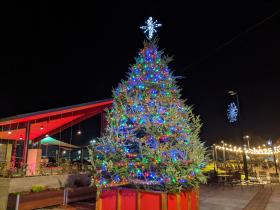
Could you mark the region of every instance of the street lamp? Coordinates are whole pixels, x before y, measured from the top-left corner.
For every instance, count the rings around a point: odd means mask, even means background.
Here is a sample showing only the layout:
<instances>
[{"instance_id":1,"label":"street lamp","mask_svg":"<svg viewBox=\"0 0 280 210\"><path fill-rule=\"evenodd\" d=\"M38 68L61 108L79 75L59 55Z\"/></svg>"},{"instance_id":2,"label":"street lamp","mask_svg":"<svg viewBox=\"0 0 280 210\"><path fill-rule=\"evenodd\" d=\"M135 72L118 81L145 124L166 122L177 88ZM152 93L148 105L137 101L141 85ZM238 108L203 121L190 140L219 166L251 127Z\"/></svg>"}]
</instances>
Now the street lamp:
<instances>
[{"instance_id":1,"label":"street lamp","mask_svg":"<svg viewBox=\"0 0 280 210\"><path fill-rule=\"evenodd\" d=\"M274 145L272 141L272 140L269 139L267 142L267 144L271 147L273 158L275 169L276 174L278 175L278 169L277 162L274 150Z\"/></svg>"},{"instance_id":2,"label":"street lamp","mask_svg":"<svg viewBox=\"0 0 280 210\"><path fill-rule=\"evenodd\" d=\"M223 144L223 162L225 162L225 143L222 139L221 143Z\"/></svg>"},{"instance_id":3,"label":"street lamp","mask_svg":"<svg viewBox=\"0 0 280 210\"><path fill-rule=\"evenodd\" d=\"M250 147L249 140L250 136L246 135L247 136L242 137L247 140L247 144L249 150Z\"/></svg>"},{"instance_id":4,"label":"street lamp","mask_svg":"<svg viewBox=\"0 0 280 210\"><path fill-rule=\"evenodd\" d=\"M270 140L268 140L267 143L269 146L272 146L272 141Z\"/></svg>"},{"instance_id":5,"label":"street lamp","mask_svg":"<svg viewBox=\"0 0 280 210\"><path fill-rule=\"evenodd\" d=\"M244 145L243 131L242 129L241 120L240 107L238 93L239 92L235 91L230 90L229 92L228 90L228 94L232 96L235 96L236 97L238 112L238 116L237 118L239 123L240 129L241 145ZM245 180L248 180L248 171L247 160L245 152L245 150L244 148L242 153L243 159L243 163L244 167L242 168L244 168Z\"/></svg>"},{"instance_id":6,"label":"street lamp","mask_svg":"<svg viewBox=\"0 0 280 210\"><path fill-rule=\"evenodd\" d=\"M216 157L217 159L216 154L216 147L214 143L211 147L212 147L212 154L214 166L214 171L216 174Z\"/></svg>"},{"instance_id":7,"label":"street lamp","mask_svg":"<svg viewBox=\"0 0 280 210\"><path fill-rule=\"evenodd\" d=\"M237 94L237 92L233 91L228 91L228 93L232 96Z\"/></svg>"}]
</instances>

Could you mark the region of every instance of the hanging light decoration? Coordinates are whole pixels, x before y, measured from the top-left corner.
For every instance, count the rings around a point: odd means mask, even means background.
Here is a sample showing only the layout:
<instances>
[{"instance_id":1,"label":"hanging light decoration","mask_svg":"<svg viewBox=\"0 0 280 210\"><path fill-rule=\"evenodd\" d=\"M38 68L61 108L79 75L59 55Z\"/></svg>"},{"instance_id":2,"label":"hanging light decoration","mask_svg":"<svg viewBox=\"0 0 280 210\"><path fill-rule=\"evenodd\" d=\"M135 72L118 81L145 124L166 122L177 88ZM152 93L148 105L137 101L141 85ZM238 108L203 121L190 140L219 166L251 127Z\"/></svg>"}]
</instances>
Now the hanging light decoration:
<instances>
[{"instance_id":1,"label":"hanging light decoration","mask_svg":"<svg viewBox=\"0 0 280 210\"><path fill-rule=\"evenodd\" d=\"M233 123L237 121L238 115L238 110L239 112L238 108L234 102L233 102L228 105L227 116L230 123Z\"/></svg>"},{"instance_id":2,"label":"hanging light decoration","mask_svg":"<svg viewBox=\"0 0 280 210\"><path fill-rule=\"evenodd\" d=\"M280 153L280 145L273 147L274 151L272 151L272 148L263 147L259 146L256 148L257 147L249 148L249 149L245 147L247 145L244 145L244 148L235 146L231 147L230 146L226 146L226 143L225 145L219 146L220 145L215 145L215 148L219 150L224 150L229 152L238 153L242 153L243 151L244 150L246 154L259 155L270 155L274 153L276 154Z\"/></svg>"},{"instance_id":3,"label":"hanging light decoration","mask_svg":"<svg viewBox=\"0 0 280 210\"><path fill-rule=\"evenodd\" d=\"M82 133L81 129L81 125L79 123L79 128L77 132L77 135L81 135Z\"/></svg>"},{"instance_id":4,"label":"hanging light decoration","mask_svg":"<svg viewBox=\"0 0 280 210\"><path fill-rule=\"evenodd\" d=\"M46 129L47 135L46 133L45 137L49 137L49 127L50 115L49 118L47 122Z\"/></svg>"}]
</instances>

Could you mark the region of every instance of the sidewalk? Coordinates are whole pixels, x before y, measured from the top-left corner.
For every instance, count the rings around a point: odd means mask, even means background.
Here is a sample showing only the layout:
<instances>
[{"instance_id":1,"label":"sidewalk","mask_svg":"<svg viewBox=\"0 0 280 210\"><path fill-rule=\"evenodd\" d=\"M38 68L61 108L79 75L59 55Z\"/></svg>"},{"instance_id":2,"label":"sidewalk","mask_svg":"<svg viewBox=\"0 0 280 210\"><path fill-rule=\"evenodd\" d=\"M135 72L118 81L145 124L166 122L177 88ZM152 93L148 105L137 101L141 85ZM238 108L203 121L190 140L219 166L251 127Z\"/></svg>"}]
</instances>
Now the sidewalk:
<instances>
[{"instance_id":1,"label":"sidewalk","mask_svg":"<svg viewBox=\"0 0 280 210\"><path fill-rule=\"evenodd\" d=\"M272 189L272 194L266 207L266 210L279 210L280 208L280 185L276 185L278 186L273 186Z\"/></svg>"},{"instance_id":2,"label":"sidewalk","mask_svg":"<svg viewBox=\"0 0 280 210\"><path fill-rule=\"evenodd\" d=\"M277 185L265 185L263 189L261 186L244 186L242 187L238 186L232 187L228 186L226 187L220 186L202 185L200 188L200 210L280 210L280 184ZM94 204L89 203L85 202L77 202L79 203L72 204L68 206L64 206L57 208L49 208L52 210L87 210L94 209Z\"/></svg>"},{"instance_id":3,"label":"sidewalk","mask_svg":"<svg viewBox=\"0 0 280 210\"><path fill-rule=\"evenodd\" d=\"M245 210L265 210L268 203L272 194L272 187L270 186L265 186L265 187L255 194L255 195L249 202L244 209Z\"/></svg>"},{"instance_id":4,"label":"sidewalk","mask_svg":"<svg viewBox=\"0 0 280 210\"><path fill-rule=\"evenodd\" d=\"M256 194L259 190L259 187L249 187L245 186L241 188L241 187L237 186L233 187L227 186L228 187L204 185L200 187L200 210L242 210Z\"/></svg>"},{"instance_id":5,"label":"sidewalk","mask_svg":"<svg viewBox=\"0 0 280 210\"><path fill-rule=\"evenodd\" d=\"M205 185L207 186L201 186L200 195L200 202L201 210L280 210L280 184L273 185L265 185L264 188L257 187L245 186L243 188L239 187L220 187Z\"/></svg>"}]
</instances>

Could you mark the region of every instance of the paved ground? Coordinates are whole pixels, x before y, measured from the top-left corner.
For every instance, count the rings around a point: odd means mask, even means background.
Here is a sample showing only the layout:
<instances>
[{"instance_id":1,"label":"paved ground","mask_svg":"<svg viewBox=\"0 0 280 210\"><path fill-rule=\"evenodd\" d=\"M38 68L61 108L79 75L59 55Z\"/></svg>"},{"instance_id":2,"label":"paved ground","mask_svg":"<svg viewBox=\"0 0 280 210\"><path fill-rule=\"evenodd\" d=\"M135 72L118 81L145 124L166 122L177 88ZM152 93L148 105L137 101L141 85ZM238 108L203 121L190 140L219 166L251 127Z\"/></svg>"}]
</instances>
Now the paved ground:
<instances>
[{"instance_id":1,"label":"paved ground","mask_svg":"<svg viewBox=\"0 0 280 210\"><path fill-rule=\"evenodd\" d=\"M248 203L256 194L259 190L259 187L241 187L237 186L233 187L225 187L221 186L219 187L206 185L208 186L201 186L200 195L200 204L201 210L242 210Z\"/></svg>"},{"instance_id":2,"label":"paved ground","mask_svg":"<svg viewBox=\"0 0 280 210\"><path fill-rule=\"evenodd\" d=\"M248 203L245 207L244 210L265 210L271 196L272 192L272 189L269 185L268 187L264 187L264 188L259 190L255 195Z\"/></svg>"},{"instance_id":3,"label":"paved ground","mask_svg":"<svg viewBox=\"0 0 280 210\"><path fill-rule=\"evenodd\" d=\"M200 191L200 210L280 210L280 185L266 185L265 187L257 186L246 186L242 187L238 186L233 187L227 186L228 187L205 185L207 186L201 186ZM95 206L91 203L85 202L79 202L66 207L52 208L52 210L93 210Z\"/></svg>"},{"instance_id":4,"label":"paved ground","mask_svg":"<svg viewBox=\"0 0 280 210\"><path fill-rule=\"evenodd\" d=\"M272 194L270 198L266 207L266 210L279 210L280 208L280 186L276 186L272 187L273 191L272 189Z\"/></svg>"},{"instance_id":5,"label":"paved ground","mask_svg":"<svg viewBox=\"0 0 280 210\"><path fill-rule=\"evenodd\" d=\"M201 195L200 200L201 210L280 210L280 185L266 185L263 187L250 186L248 187L227 187L205 186L201 186Z\"/></svg>"}]
</instances>

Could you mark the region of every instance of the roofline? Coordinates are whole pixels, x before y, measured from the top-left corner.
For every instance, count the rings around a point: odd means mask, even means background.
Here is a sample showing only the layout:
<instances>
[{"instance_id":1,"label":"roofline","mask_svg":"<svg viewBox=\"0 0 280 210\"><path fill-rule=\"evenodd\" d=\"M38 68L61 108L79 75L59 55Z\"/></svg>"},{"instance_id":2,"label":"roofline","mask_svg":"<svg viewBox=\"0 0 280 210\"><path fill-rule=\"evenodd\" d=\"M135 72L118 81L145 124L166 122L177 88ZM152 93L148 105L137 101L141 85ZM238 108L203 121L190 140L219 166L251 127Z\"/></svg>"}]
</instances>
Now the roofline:
<instances>
[{"instance_id":1,"label":"roofline","mask_svg":"<svg viewBox=\"0 0 280 210\"><path fill-rule=\"evenodd\" d=\"M34 112L23 114L21 114L13 116L0 119L0 122L3 122L18 119L28 117L35 115L44 114L59 111L65 110L73 108L75 108L83 106L92 105L100 103L113 101L113 99L111 98L107 98L109 99L100 100L92 102L88 102L79 104L73 105L62 107L56 108L45 110Z\"/></svg>"}]
</instances>

